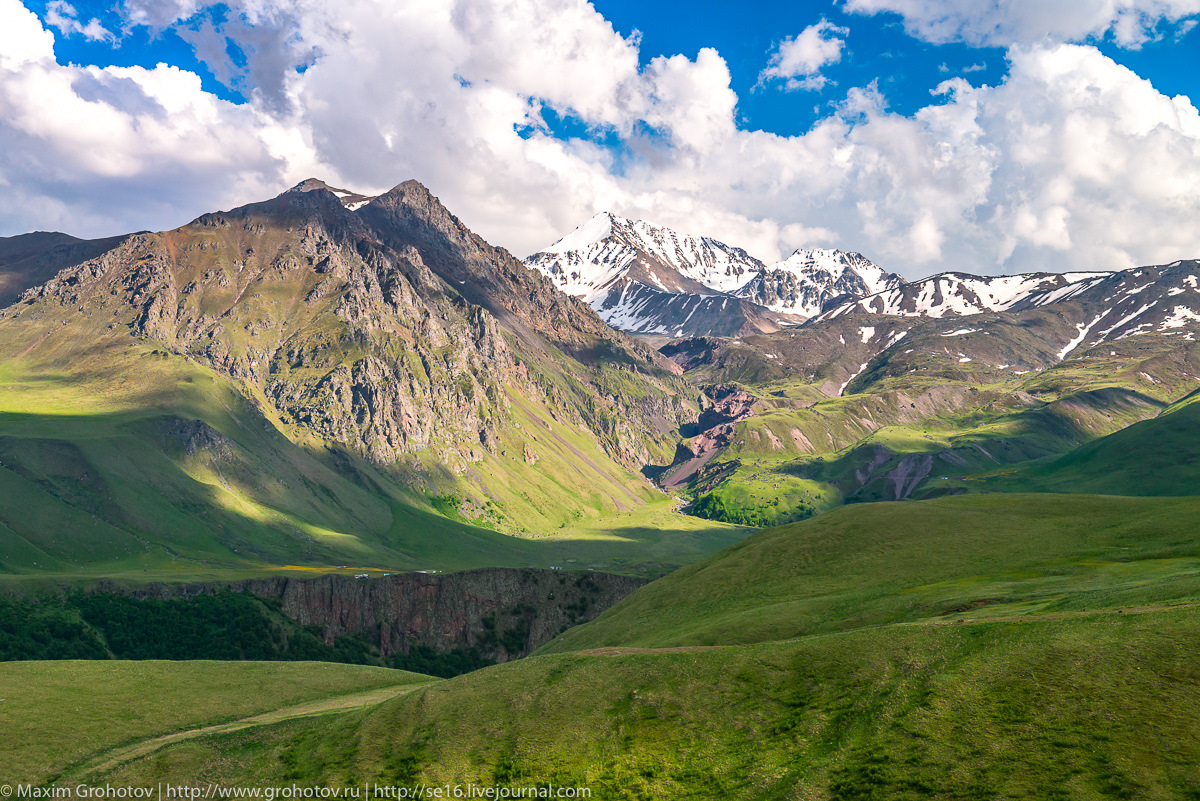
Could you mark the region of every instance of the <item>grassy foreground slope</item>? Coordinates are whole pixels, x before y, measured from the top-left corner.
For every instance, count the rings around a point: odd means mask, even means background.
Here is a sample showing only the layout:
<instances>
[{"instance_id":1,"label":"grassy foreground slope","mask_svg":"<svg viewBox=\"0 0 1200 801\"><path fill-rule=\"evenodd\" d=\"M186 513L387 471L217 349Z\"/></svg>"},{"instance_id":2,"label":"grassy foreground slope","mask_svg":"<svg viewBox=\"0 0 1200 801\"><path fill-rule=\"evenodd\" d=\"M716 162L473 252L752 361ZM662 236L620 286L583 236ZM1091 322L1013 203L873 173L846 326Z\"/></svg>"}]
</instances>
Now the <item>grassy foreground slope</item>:
<instances>
[{"instance_id":1,"label":"grassy foreground slope","mask_svg":"<svg viewBox=\"0 0 1200 801\"><path fill-rule=\"evenodd\" d=\"M1158 499L1074 495L1000 494L983 496L956 496L929 501L845 506L806 521L760 532L716 556L680 570L637 591L591 623L569 630L544 648L549 653L610 646L662 647L762 642L906 621L994 617L1114 608L1200 597L1200 498Z\"/></svg>"},{"instance_id":2,"label":"grassy foreground slope","mask_svg":"<svg viewBox=\"0 0 1200 801\"><path fill-rule=\"evenodd\" d=\"M474 783L479 786L587 786L598 799L698 798L779 799L1194 798L1200 775L1200 615L1194 607L1162 612L1001 623L877 628L779 643L688 651L540 656L480 671L398 698L371 711L192 740L86 781L138 786L161 780L268 785L285 781L313 785Z\"/></svg>"},{"instance_id":3,"label":"grassy foreground slope","mask_svg":"<svg viewBox=\"0 0 1200 801\"><path fill-rule=\"evenodd\" d=\"M85 778L124 784L188 780L234 784L292 781L312 785L475 783L484 786L589 786L598 798L828 798L832 799L1017 798L1196 798L1200 769L1200 499L992 495L843 507L810 521L758 533L715 557L645 587L590 624L571 630L534 657L467 674L366 710L314 722L300 720L193 739Z\"/></svg>"},{"instance_id":4,"label":"grassy foreground slope","mask_svg":"<svg viewBox=\"0 0 1200 801\"><path fill-rule=\"evenodd\" d=\"M383 668L313 662L176 662L154 661L120 662L63 661L0 663L0 728L5 734L5 748L0 749L0 774L8 781L47 782L81 760L125 743L192 727L226 721L293 704L386 687L432 681L431 677Z\"/></svg>"}]
</instances>

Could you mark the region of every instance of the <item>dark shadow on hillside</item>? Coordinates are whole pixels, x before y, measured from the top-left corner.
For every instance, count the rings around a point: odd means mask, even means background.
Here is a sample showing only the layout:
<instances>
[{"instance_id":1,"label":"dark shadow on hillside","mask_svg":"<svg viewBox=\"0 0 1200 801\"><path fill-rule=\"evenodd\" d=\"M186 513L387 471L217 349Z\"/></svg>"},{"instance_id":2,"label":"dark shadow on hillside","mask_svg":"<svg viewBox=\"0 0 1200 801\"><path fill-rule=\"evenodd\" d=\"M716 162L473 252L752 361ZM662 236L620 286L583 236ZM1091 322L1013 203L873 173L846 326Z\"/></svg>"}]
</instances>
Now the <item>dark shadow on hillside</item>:
<instances>
[{"instance_id":1,"label":"dark shadow on hillside","mask_svg":"<svg viewBox=\"0 0 1200 801\"><path fill-rule=\"evenodd\" d=\"M964 492L964 488L942 489L935 483L950 478L988 477L1026 463L1062 455L1098 438L1098 433L1082 422L1089 416L1096 418L1109 414L1157 414L1165 405L1160 401L1136 391L1112 387L1076 393L1040 406L997 418L981 417L981 425L1009 425L1012 432L1009 436L982 435L973 438L967 431L951 447L942 449L898 449L871 441L857 446L837 458L796 460L777 467L779 473L833 485L848 503L926 498ZM991 484L980 483L979 490L991 489Z\"/></svg>"},{"instance_id":2,"label":"dark shadow on hillside","mask_svg":"<svg viewBox=\"0 0 1200 801\"><path fill-rule=\"evenodd\" d=\"M659 575L734 543L746 533L726 528L696 531L629 527L613 529L614 540L554 540L517 537L453 520L403 500L407 492L381 472L359 466L356 457L334 451L324 463L275 432L234 430L228 437L202 421L169 415L135 421L115 415L61 417L8 413L0 416L0 468L19 483L20 504L0 499L0 524L13 530L21 541L0 540L0 572L25 573L43 571L49 559L87 573L103 565L117 573L153 567L192 574L209 570L270 570L272 566L363 567L397 571L430 570L453 571L482 567L552 567L611 570L646 576ZM215 480L210 484L193 477L199 463ZM380 519L374 528L361 521ZM278 495L280 485L291 494Z\"/></svg>"}]
</instances>

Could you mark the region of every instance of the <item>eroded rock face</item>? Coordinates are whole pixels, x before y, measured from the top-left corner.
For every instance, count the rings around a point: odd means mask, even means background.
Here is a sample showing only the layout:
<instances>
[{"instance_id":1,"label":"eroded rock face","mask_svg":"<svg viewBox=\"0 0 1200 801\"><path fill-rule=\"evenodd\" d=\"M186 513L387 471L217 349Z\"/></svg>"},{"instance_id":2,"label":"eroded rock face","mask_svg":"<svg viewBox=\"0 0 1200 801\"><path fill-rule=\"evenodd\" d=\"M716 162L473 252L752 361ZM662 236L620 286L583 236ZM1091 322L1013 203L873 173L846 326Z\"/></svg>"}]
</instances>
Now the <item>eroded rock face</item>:
<instances>
[{"instance_id":1,"label":"eroded rock face","mask_svg":"<svg viewBox=\"0 0 1200 801\"><path fill-rule=\"evenodd\" d=\"M335 575L310 579L284 578L254 579L224 584L156 585L128 592L136 597L164 598L216 593L222 589L245 590L262 597L279 599L283 613L302 624L320 626L328 643L338 636L354 633L378 644L384 656L407 652L418 644L444 653L459 649L475 649L485 658L501 662L525 656L545 644L567 628L591 620L647 581L643 579L595 572L496 568L445 574L406 573L366 579Z\"/></svg>"},{"instance_id":2,"label":"eroded rock face","mask_svg":"<svg viewBox=\"0 0 1200 801\"><path fill-rule=\"evenodd\" d=\"M699 416L698 427L702 432L724 423L734 423L753 416L758 398L734 384L714 384L703 388L704 393L713 400L713 404Z\"/></svg>"},{"instance_id":3,"label":"eroded rock face","mask_svg":"<svg viewBox=\"0 0 1200 801\"><path fill-rule=\"evenodd\" d=\"M695 480L705 469L711 461L729 445L736 429L737 423L754 415L760 399L735 385L722 383L705 386L703 390L709 404L700 415L695 426L697 432L688 443L679 443L670 465L660 471L657 479L661 487L670 490L676 490Z\"/></svg>"}]
</instances>

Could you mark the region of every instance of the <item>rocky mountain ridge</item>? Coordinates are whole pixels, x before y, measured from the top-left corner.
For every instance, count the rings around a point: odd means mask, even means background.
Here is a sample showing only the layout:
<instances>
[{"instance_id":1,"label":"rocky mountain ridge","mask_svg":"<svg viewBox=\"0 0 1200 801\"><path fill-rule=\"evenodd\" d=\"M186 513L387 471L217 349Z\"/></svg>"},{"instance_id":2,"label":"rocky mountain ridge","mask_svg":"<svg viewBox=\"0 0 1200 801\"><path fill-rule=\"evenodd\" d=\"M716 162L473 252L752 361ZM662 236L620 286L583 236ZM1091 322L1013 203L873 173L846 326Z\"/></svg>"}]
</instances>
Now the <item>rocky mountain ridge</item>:
<instances>
[{"instance_id":1,"label":"rocky mountain ridge","mask_svg":"<svg viewBox=\"0 0 1200 801\"><path fill-rule=\"evenodd\" d=\"M551 278L566 293L585 300L609 325L623 331L664 336L733 336L776 331L819 313L833 301L874 293L903 283L903 279L883 271L861 255L832 250L799 250L782 262L768 266L741 250L709 237L692 237L643 221L631 221L606 212L596 216L549 247L524 259L526 264Z\"/></svg>"},{"instance_id":2,"label":"rocky mountain ridge","mask_svg":"<svg viewBox=\"0 0 1200 801\"><path fill-rule=\"evenodd\" d=\"M818 318L829 319L854 311L887 315L936 318L1012 310L1054 302L1068 297L1086 282L1105 276L1109 273L1036 273L1000 276L978 276L966 273L948 272L912 282L886 288L864 296L847 300L824 311ZM1042 298L1038 305L1034 298Z\"/></svg>"},{"instance_id":3,"label":"rocky mountain ridge","mask_svg":"<svg viewBox=\"0 0 1200 801\"><path fill-rule=\"evenodd\" d=\"M9 342L37 358L50 330L83 346L99 331L123 344L133 339L158 344L168 354L201 364L235 381L286 429L353 452L427 492L450 482L479 515L497 493L493 476L528 470L559 470L571 463L580 474L580 494L608 485L615 509L638 505L636 469L673 446L673 431L698 413L693 393L677 380L678 367L650 349L605 325L587 305L556 290L547 279L471 232L419 183L410 180L372 199L309 180L275 198L225 212L209 213L174 231L131 235L101 255L60 271L0 314Z\"/></svg>"},{"instance_id":4,"label":"rocky mountain ridge","mask_svg":"<svg viewBox=\"0 0 1200 801\"><path fill-rule=\"evenodd\" d=\"M733 294L775 311L792 314L805 318L817 316L832 305L849 298L858 298L902 287L906 282L899 275L888 273L860 254L828 249L799 249L782 261L763 268Z\"/></svg>"},{"instance_id":5,"label":"rocky mountain ridge","mask_svg":"<svg viewBox=\"0 0 1200 801\"><path fill-rule=\"evenodd\" d=\"M120 244L126 238L121 236L92 240L82 240L62 233L41 231L10 237L0 237L0 309L17 300L23 292L50 279L61 270L99 256Z\"/></svg>"}]
</instances>

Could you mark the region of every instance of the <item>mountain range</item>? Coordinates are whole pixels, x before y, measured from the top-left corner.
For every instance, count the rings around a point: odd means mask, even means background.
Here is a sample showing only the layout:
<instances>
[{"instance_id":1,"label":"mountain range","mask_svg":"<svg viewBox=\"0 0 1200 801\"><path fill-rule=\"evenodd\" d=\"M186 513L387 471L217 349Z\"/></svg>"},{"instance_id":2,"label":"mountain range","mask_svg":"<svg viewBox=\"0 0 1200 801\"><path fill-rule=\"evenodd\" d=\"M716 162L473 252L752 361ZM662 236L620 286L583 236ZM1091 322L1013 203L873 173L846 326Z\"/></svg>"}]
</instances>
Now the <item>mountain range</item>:
<instances>
[{"instance_id":1,"label":"mountain range","mask_svg":"<svg viewBox=\"0 0 1200 801\"><path fill-rule=\"evenodd\" d=\"M723 336L773 332L816 315L833 302L904 285L903 278L883 271L860 254L829 250L798 250L787 259L770 267L741 250L709 237L692 237L643 221L631 221L606 212L597 215L549 247L526 258L526 265L547 275L563 291L588 303L610 326L633 333L671 337L706 335Z\"/></svg>"},{"instance_id":2,"label":"mountain range","mask_svg":"<svg viewBox=\"0 0 1200 801\"><path fill-rule=\"evenodd\" d=\"M673 450L676 430L699 412L695 393L680 380L677 364L604 324L591 309L471 232L419 183L408 181L372 199L309 180L271 200L201 217L175 230L84 243L59 235L36 234L0 242L11 305L0 311L0 479L21 502L0 507L0 522L15 539L3 561L9 571L50 565L67 570L105 560L231 565L278 562L422 564L422 554L454 552L453 539L432 544L410 528L414 516L449 517L459 541L453 561L495 546L520 565L531 556L499 532L537 531L642 508L659 494L636 471ZM78 529L69 545L51 532L65 520Z\"/></svg>"},{"instance_id":3,"label":"mountain range","mask_svg":"<svg viewBox=\"0 0 1200 801\"><path fill-rule=\"evenodd\" d=\"M664 546L685 561L748 527L801 519L845 502L975 491L971 476L1056 458L1174 408L1199 387L1200 271L1195 260L1110 272L982 277L952 272L909 283L853 252L804 249L771 266L719 241L603 213L524 263L476 236L422 185L409 180L374 198L310 179L269 200L202 216L176 230L88 241L42 232L0 240L0 404L0 479L21 502L0 508L0 523L13 539L5 569L110 570L112 564L224 565L370 562L382 566L546 565L579 543L537 547L527 538L660 513L676 493L694 517L679 533L596 547L594 554L649 565ZM69 546L50 532L67 523L79 532ZM419 531L421 519L445 533L432 540Z\"/></svg>"},{"instance_id":4,"label":"mountain range","mask_svg":"<svg viewBox=\"0 0 1200 801\"><path fill-rule=\"evenodd\" d=\"M854 311L889 316L937 318L1033 309L1085 295L1090 307L1107 315L1110 303L1130 313L1094 341L1114 332L1119 337L1136 318L1143 329L1172 317L1150 320L1154 313L1124 300L1141 291L1139 270L1109 271L980 276L957 272L944 273L911 282L885 270L858 253L820 249L799 249L783 261L768 266L742 250L708 237L692 237L642 221L632 221L602 212L546 249L527 257L524 263L548 276L560 289L589 303L611 327L630 332L672 338L770 333L805 322L829 320ZM1086 326L1083 340L1092 335L1092 326ZM1101 287L1102 301L1092 290Z\"/></svg>"}]
</instances>

